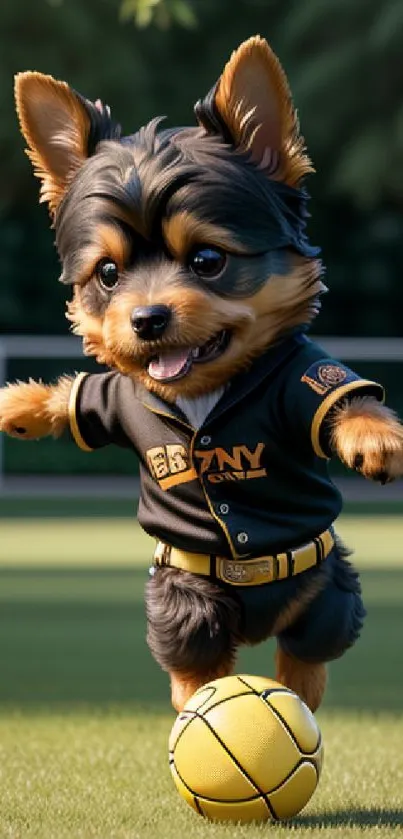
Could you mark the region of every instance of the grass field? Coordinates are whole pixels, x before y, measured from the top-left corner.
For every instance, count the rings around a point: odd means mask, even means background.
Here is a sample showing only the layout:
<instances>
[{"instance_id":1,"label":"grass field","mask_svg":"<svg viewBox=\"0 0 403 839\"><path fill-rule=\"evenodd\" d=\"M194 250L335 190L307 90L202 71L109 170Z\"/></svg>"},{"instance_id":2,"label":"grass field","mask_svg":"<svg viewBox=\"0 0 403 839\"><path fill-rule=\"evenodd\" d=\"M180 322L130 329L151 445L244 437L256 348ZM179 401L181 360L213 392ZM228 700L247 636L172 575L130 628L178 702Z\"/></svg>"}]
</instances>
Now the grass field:
<instances>
[{"instance_id":1,"label":"grass field","mask_svg":"<svg viewBox=\"0 0 403 839\"><path fill-rule=\"evenodd\" d=\"M170 708L167 678L151 660L144 641L143 591L152 544L129 519L0 519L1 558L0 563L1 665L0 700L0 839L91 839L167 839L276 836L309 839L313 837L389 837L403 834L403 521L397 517L348 517L343 519L339 529L348 544L355 546L369 615L361 640L342 660L331 665L329 690L318 717L325 741L325 767L319 788L305 811L291 823L241 827L209 824L189 810L174 790L167 763L167 738L175 716ZM268 644L241 654L238 671L271 675L273 646Z\"/></svg>"}]
</instances>

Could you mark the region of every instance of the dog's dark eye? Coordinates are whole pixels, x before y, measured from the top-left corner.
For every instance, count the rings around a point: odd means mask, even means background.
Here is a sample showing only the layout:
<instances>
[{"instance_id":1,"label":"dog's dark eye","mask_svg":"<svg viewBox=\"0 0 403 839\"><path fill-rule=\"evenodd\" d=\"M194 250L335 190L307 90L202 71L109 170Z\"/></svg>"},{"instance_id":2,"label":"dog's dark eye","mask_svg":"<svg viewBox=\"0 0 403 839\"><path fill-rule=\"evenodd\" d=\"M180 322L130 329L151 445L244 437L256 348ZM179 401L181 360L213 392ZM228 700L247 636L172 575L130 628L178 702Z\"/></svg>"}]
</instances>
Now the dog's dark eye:
<instances>
[{"instance_id":1,"label":"dog's dark eye","mask_svg":"<svg viewBox=\"0 0 403 839\"><path fill-rule=\"evenodd\" d=\"M117 286L119 279L118 267L114 261L105 257L97 263L96 270L96 275L100 284L105 290L110 291L114 289Z\"/></svg>"},{"instance_id":2,"label":"dog's dark eye","mask_svg":"<svg viewBox=\"0 0 403 839\"><path fill-rule=\"evenodd\" d=\"M210 280L216 279L220 275L224 268L226 263L226 255L220 250L206 246L192 250L188 260L188 264L191 270L199 277L203 279Z\"/></svg>"}]
</instances>

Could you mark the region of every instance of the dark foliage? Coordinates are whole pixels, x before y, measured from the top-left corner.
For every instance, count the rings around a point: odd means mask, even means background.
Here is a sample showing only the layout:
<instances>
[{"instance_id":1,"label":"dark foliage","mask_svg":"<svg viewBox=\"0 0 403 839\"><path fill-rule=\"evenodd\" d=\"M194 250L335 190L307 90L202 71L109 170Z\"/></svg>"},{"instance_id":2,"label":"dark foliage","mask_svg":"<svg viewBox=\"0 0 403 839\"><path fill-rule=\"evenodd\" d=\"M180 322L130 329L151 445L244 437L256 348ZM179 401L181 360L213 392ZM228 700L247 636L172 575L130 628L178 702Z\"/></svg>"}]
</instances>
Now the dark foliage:
<instances>
[{"instance_id":1,"label":"dark foliage","mask_svg":"<svg viewBox=\"0 0 403 839\"><path fill-rule=\"evenodd\" d=\"M301 117L302 127L319 174L308 182L313 195L310 239L323 246L332 298L325 300L317 331L344 334L399 334L403 296L400 280L403 266L403 220L401 215L403 148L401 36L403 29L403 8L399 0L385 0L381 7L372 0L330 0L325 5L318 0L219 0L160 0L153 15L146 17L147 0L128 0L123 4L127 20L122 20L122 0L17 0L0 4L0 158L2 162L0 200L0 329L4 332L64 332L64 290L57 284L59 269L45 209L37 206L38 188L25 155L13 107L12 74L25 69L38 70L66 80L84 96L111 104L113 117L122 123L124 133L133 132L156 115L168 114L168 125L194 124L193 104L210 90L235 45L257 31L268 38L285 66Z\"/></svg>"}]
</instances>

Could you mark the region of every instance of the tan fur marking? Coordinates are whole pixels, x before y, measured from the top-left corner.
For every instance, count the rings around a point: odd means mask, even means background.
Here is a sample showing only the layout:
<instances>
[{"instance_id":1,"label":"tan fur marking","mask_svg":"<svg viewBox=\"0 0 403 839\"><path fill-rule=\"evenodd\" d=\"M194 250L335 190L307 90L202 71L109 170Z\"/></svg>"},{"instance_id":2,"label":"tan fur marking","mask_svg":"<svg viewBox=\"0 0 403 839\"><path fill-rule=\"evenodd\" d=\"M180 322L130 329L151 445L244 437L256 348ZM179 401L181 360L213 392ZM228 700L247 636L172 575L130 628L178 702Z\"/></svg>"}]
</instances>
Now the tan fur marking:
<instances>
[{"instance_id":1,"label":"tan fur marking","mask_svg":"<svg viewBox=\"0 0 403 839\"><path fill-rule=\"evenodd\" d=\"M224 667L224 665L213 673L201 676L194 673L190 674L174 672L170 672L171 688L171 699L173 707L178 713L182 711L186 703L195 692L201 687L210 681L230 675L233 671L233 662L229 661Z\"/></svg>"},{"instance_id":2,"label":"tan fur marking","mask_svg":"<svg viewBox=\"0 0 403 839\"><path fill-rule=\"evenodd\" d=\"M296 693L308 706L312 712L316 711L320 704L326 687L327 679L327 674L326 665L321 663L306 663L286 654L279 646L276 655L276 680Z\"/></svg>"},{"instance_id":3,"label":"tan fur marking","mask_svg":"<svg viewBox=\"0 0 403 839\"><path fill-rule=\"evenodd\" d=\"M15 91L16 107L22 133L29 147L27 153L34 167L34 173L42 182L40 200L48 203L53 215L69 183L86 158L86 148L90 126L85 110L76 96L66 83L56 80L50 76L35 72L25 72L17 75L15 79Z\"/></svg>"},{"instance_id":4,"label":"tan fur marking","mask_svg":"<svg viewBox=\"0 0 403 839\"><path fill-rule=\"evenodd\" d=\"M346 401L336 410L332 421L331 440L331 447L344 463L351 468L356 468L367 478L379 479L382 475L386 480L392 480L403 475L403 427L392 410L379 403L375 398L367 396ZM358 455L362 456L362 465L356 466L356 460Z\"/></svg>"},{"instance_id":5,"label":"tan fur marking","mask_svg":"<svg viewBox=\"0 0 403 839\"><path fill-rule=\"evenodd\" d=\"M68 406L69 396L73 379L66 376L60 379L56 385L49 386L31 379L27 382L19 382L0 389L0 430L20 439L35 439L50 435L58 438L68 425Z\"/></svg>"},{"instance_id":6,"label":"tan fur marking","mask_svg":"<svg viewBox=\"0 0 403 839\"><path fill-rule=\"evenodd\" d=\"M68 417L69 403L71 389L74 381L74 377L65 375L59 379L56 386L50 386L49 391L49 395L47 403L47 411L51 419L53 436L58 437L64 432L66 425L66 417Z\"/></svg>"},{"instance_id":7,"label":"tan fur marking","mask_svg":"<svg viewBox=\"0 0 403 839\"><path fill-rule=\"evenodd\" d=\"M272 629L272 635L275 636L282 632L296 621L305 610L308 605L319 593L325 584L326 580L324 575L311 583L307 590L300 594L296 599L291 601L280 613Z\"/></svg>"},{"instance_id":8,"label":"tan fur marking","mask_svg":"<svg viewBox=\"0 0 403 839\"><path fill-rule=\"evenodd\" d=\"M140 220L138 214L134 214L130 209L123 206L118 206L115 202L111 202L111 208L112 214L115 219L120 221L132 228L135 233L139 233L147 238L147 232L142 224L140 224Z\"/></svg>"},{"instance_id":9,"label":"tan fur marking","mask_svg":"<svg viewBox=\"0 0 403 839\"><path fill-rule=\"evenodd\" d=\"M298 117L293 105L288 81L279 61L265 40L258 35L244 42L232 55L223 72L218 85L215 102L217 108L238 146L245 151L250 151L254 161L264 169L268 170L270 177L294 186L308 173L314 171L310 160L306 152L304 140L299 131ZM273 160L272 151L279 153L278 161Z\"/></svg>"},{"instance_id":10,"label":"tan fur marking","mask_svg":"<svg viewBox=\"0 0 403 839\"><path fill-rule=\"evenodd\" d=\"M81 257L82 268L80 272L80 276L76 278L76 283L84 283L88 281L94 273L97 263L102 259L107 257L112 259L117 263L119 270L123 270L128 261L131 251L131 245L128 238L118 226L113 224L99 224L94 231L94 241L82 251Z\"/></svg>"},{"instance_id":11,"label":"tan fur marking","mask_svg":"<svg viewBox=\"0 0 403 839\"><path fill-rule=\"evenodd\" d=\"M127 237L124 233L117 225L98 224L96 233L100 247L102 252L100 258L106 256L110 257L118 264L119 268L123 268L127 262L130 255L131 245Z\"/></svg>"},{"instance_id":12,"label":"tan fur marking","mask_svg":"<svg viewBox=\"0 0 403 839\"><path fill-rule=\"evenodd\" d=\"M317 303L314 299L326 289L321 279L322 273L321 263L317 260L311 260L295 255L293 262L293 266L286 276L271 276L269 280L255 296L251 298L256 317L254 334L248 337L248 346L252 343L254 356L267 347L283 333L295 326L305 323L309 324L317 313Z\"/></svg>"},{"instance_id":13,"label":"tan fur marking","mask_svg":"<svg viewBox=\"0 0 403 839\"><path fill-rule=\"evenodd\" d=\"M73 299L67 303L66 318L72 323L72 332L77 335L83 337L83 350L85 355L94 356L98 363L113 367L114 363L113 356L107 352L103 339L103 320L90 314L84 310L82 304L80 287L75 285Z\"/></svg>"},{"instance_id":14,"label":"tan fur marking","mask_svg":"<svg viewBox=\"0 0 403 839\"><path fill-rule=\"evenodd\" d=\"M198 244L207 244L219 247L235 253L247 253L246 249L235 240L228 231L216 225L202 221L187 211L182 211L163 221L163 233L168 247L173 255L180 261L185 261L192 247Z\"/></svg>"}]
</instances>

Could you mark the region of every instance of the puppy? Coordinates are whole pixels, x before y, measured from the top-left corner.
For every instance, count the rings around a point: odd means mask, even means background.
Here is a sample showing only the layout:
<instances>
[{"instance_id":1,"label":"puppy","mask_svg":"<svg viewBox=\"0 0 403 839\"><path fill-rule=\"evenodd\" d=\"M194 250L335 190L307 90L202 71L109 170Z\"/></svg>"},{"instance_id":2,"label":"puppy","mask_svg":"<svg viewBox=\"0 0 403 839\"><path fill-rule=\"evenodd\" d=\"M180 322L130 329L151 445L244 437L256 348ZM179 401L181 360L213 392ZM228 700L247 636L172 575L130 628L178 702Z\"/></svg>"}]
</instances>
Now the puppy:
<instances>
[{"instance_id":1,"label":"puppy","mask_svg":"<svg viewBox=\"0 0 403 839\"><path fill-rule=\"evenodd\" d=\"M311 169L286 78L278 60L262 37L254 37L242 44L231 57L216 85L196 107L197 128L165 128L157 118L125 138L105 105L86 100L65 83L35 72L21 73L16 80L17 111L30 158L41 183L41 199L49 205L62 265L61 281L73 289L67 312L74 333L83 337L84 351L109 368L107 373L63 377L53 386L32 381L10 385L0 392L0 430L27 440L68 431L86 452L113 443L138 454L142 484L138 515L141 526L158 541L146 595L149 646L158 663L170 674L173 706L179 711L191 694L206 681L233 672L238 646L277 637L276 679L295 690L315 711L325 690L326 662L340 656L357 640L365 615L358 576L332 526L341 509L341 495L328 477L327 462L333 455L368 478L386 482L403 472L403 430L393 412L383 405L382 386L363 379L311 341L305 334L319 310L323 286L319 250L311 246L306 234L307 194L301 184Z\"/></svg>"}]
</instances>

